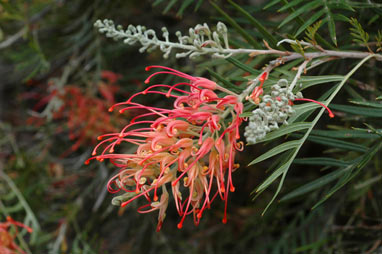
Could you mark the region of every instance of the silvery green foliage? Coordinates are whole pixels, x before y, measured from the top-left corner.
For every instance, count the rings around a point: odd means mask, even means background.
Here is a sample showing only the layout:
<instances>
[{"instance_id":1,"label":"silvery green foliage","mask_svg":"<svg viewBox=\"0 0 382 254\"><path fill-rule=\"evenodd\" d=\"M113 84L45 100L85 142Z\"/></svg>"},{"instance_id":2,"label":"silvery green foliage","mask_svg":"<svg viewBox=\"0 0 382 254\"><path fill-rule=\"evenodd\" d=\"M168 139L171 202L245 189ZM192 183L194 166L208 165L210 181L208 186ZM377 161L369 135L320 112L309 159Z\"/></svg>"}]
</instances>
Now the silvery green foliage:
<instances>
[{"instance_id":1,"label":"silvery green foliage","mask_svg":"<svg viewBox=\"0 0 382 254\"><path fill-rule=\"evenodd\" d=\"M290 106L290 101L293 101L298 98L302 98L302 94L299 92L295 95L289 87L287 80L282 79L276 84L271 87L271 93L267 94L262 97L262 101L259 105L259 107L252 112L252 116L249 117L249 123L245 130L244 136L246 137L247 143L255 143L260 140L263 139L268 132L275 130L279 128L279 124L288 124L287 119L295 113L295 112L291 105Z\"/></svg>"},{"instance_id":2,"label":"silvery green foliage","mask_svg":"<svg viewBox=\"0 0 382 254\"><path fill-rule=\"evenodd\" d=\"M166 27L162 27L162 35L164 40L158 39L155 31L151 29L147 29L143 26L138 25L138 26L129 25L125 31L121 25L116 27L113 21L105 19L104 21L97 20L94 25L101 33L105 33L107 37L117 40L123 39L123 42L131 45L136 44L140 44L143 46L138 50L142 53L146 51L150 52L158 47L164 54L164 58L167 58L173 49L178 49L184 52L175 54L177 58L188 57L192 58L206 54L211 54L215 57L224 58L231 56L229 49L227 29L226 25L219 21L216 28L216 31L211 31L207 24L202 25L198 24L193 28L189 28L189 35L184 35L179 31L174 34L178 37L178 42L171 42L169 39L169 33Z\"/></svg>"}]
</instances>

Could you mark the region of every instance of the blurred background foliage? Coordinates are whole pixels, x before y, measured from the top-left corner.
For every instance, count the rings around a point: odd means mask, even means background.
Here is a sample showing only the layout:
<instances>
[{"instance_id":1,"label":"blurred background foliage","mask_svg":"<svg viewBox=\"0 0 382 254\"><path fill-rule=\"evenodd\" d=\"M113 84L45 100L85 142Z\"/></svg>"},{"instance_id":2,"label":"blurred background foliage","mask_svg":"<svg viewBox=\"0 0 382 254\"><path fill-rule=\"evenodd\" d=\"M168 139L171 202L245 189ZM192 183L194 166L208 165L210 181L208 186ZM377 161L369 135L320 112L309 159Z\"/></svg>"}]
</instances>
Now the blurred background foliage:
<instances>
[{"instance_id":1,"label":"blurred background foliage","mask_svg":"<svg viewBox=\"0 0 382 254\"><path fill-rule=\"evenodd\" d=\"M28 253L289 253L382 253L382 194L381 129L382 105L377 99L381 97L381 63L374 60L368 61L347 83L331 107L337 116L333 121L325 116L311 133L292 166L276 203L261 215L278 186L274 184L257 196L252 192L266 177L282 158L246 167L252 160L283 141L283 139L247 147L238 157L241 167L233 176L236 188L229 201L229 219L227 225L221 224L222 204L215 206L207 213L198 228L187 222L182 230L176 229L178 218L172 203L163 227L159 233L155 232L157 214L143 215L136 213L137 203L124 208L111 206L112 195L107 193L105 186L114 170L109 164L99 163L84 164L96 142L96 136L121 128L131 116L108 113L107 108L144 88L145 66L157 64L172 67L194 75L212 78L228 88L237 89L272 58L243 56L221 60L202 57L195 60L169 58L163 60L161 52L139 54L138 47L132 47L105 38L94 29L93 24L98 19L108 18L124 26L141 24L159 31L165 25L172 34L178 30L186 32L189 28L205 21L212 26L218 21L224 21L229 28L231 46L250 48L264 48L263 38L273 47L283 38L305 39L305 30L321 19L322 24L315 37L319 45L328 49L368 51L367 45L375 51L378 45L378 32L382 18L382 5L376 1L240 0L236 1L170 0L141 1L103 0L0 0L0 222L9 216L34 229L32 234L22 230L16 241ZM307 86L313 86L304 94L323 95L331 88L326 83L341 80L359 60L333 60L310 71L305 79ZM349 17L355 17L370 36L370 42L350 35ZM273 80L283 78L294 79L292 68L302 62L296 61L274 70ZM311 77L319 75L324 80L315 87ZM308 111L299 118L308 120L313 111ZM154 97L149 103L166 104ZM296 132L291 137L298 138L303 134ZM288 45L277 48L292 50Z\"/></svg>"}]
</instances>

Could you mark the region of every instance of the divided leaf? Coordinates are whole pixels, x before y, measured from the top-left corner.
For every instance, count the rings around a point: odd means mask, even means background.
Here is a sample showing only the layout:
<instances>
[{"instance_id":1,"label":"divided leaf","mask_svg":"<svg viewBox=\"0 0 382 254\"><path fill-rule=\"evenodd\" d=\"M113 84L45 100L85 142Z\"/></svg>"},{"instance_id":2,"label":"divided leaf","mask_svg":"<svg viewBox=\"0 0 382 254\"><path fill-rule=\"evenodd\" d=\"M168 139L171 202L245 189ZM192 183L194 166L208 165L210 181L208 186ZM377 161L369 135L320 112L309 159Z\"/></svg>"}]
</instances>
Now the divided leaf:
<instances>
[{"instance_id":1,"label":"divided leaf","mask_svg":"<svg viewBox=\"0 0 382 254\"><path fill-rule=\"evenodd\" d=\"M305 40L310 43L314 45L318 45L317 44L315 37L317 31L320 27L322 23L322 19L311 26L308 27L305 33L307 37L305 37Z\"/></svg>"},{"instance_id":2,"label":"divided leaf","mask_svg":"<svg viewBox=\"0 0 382 254\"><path fill-rule=\"evenodd\" d=\"M378 30L378 33L375 37L375 38L377 42L377 50L375 51L379 52L382 51L382 34L380 30Z\"/></svg>"},{"instance_id":3,"label":"divided leaf","mask_svg":"<svg viewBox=\"0 0 382 254\"><path fill-rule=\"evenodd\" d=\"M369 36L367 32L365 32L362 26L358 21L357 19L352 17L349 22L353 27L350 28L351 33L350 33L353 37L353 41L357 43L363 44L371 53L372 51L368 44L369 40Z\"/></svg>"}]
</instances>

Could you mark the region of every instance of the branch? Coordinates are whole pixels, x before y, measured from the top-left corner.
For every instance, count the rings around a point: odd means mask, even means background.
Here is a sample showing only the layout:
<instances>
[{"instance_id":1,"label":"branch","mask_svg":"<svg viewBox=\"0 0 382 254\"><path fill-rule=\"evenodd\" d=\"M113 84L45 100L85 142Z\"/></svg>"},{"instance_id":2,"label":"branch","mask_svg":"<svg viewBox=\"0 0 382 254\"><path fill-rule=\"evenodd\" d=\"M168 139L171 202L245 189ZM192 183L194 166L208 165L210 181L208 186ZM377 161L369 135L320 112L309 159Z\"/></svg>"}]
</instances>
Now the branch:
<instances>
[{"instance_id":1,"label":"branch","mask_svg":"<svg viewBox=\"0 0 382 254\"><path fill-rule=\"evenodd\" d=\"M107 37L117 40L122 39L124 43L131 45L136 44L141 44L140 52L151 51L159 48L164 54L164 58L168 57L172 50L179 50L183 52L175 54L177 58L189 57L194 58L199 56L208 54L218 58L227 58L234 55L247 54L251 56L266 55L276 55L282 58L270 63L276 65L281 63L300 58L312 59L323 57L352 58L357 58L362 59L372 54L368 52L348 51L343 51L325 50L322 48L300 40L299 44L315 49L319 48L320 52L308 52L303 55L296 52L292 53L288 51L283 51L270 48L265 42L266 49L262 50L256 49L247 49L243 48L233 49L229 47L227 28L224 23L218 21L216 31L211 31L207 24L202 25L198 24L193 28L189 28L189 35L182 35L180 31L175 33L178 38L178 42L171 42L169 39L169 33L166 27L162 28L162 40L158 38L155 31L151 29L147 29L143 26L135 26L131 25L125 30L120 26L116 27L112 21L107 19L102 21L98 20L94 25L101 33L105 33ZM296 44L295 40L283 39L280 43L284 43ZM382 54L374 54L375 60L382 61Z\"/></svg>"},{"instance_id":2,"label":"branch","mask_svg":"<svg viewBox=\"0 0 382 254\"><path fill-rule=\"evenodd\" d=\"M22 29L13 35L8 37L6 40L0 43L0 49L2 49L10 46L23 36L27 31L27 27L23 27Z\"/></svg>"},{"instance_id":3,"label":"branch","mask_svg":"<svg viewBox=\"0 0 382 254\"><path fill-rule=\"evenodd\" d=\"M296 75L289 87L290 91L292 91L294 87L297 83L298 79L300 78L303 71L304 69L305 71L306 66L310 60L310 59L306 60L298 67L298 69L297 74Z\"/></svg>"}]
</instances>

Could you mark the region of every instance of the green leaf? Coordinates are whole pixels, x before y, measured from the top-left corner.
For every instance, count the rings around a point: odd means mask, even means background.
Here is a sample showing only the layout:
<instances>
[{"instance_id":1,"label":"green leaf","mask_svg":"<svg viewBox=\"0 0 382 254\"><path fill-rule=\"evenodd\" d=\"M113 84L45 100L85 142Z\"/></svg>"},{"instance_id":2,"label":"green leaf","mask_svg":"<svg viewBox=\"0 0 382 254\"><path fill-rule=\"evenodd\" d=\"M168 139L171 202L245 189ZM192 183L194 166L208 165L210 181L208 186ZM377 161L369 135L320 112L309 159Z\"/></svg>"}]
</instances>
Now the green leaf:
<instances>
[{"instance_id":1,"label":"green leaf","mask_svg":"<svg viewBox=\"0 0 382 254\"><path fill-rule=\"evenodd\" d=\"M363 182L359 183L356 185L354 187L355 190L364 189L362 188L369 187L371 185L376 184L374 183L379 183L382 179L382 174L380 175L378 175L367 180Z\"/></svg>"},{"instance_id":2,"label":"green leaf","mask_svg":"<svg viewBox=\"0 0 382 254\"><path fill-rule=\"evenodd\" d=\"M178 11L176 15L181 17L182 16L185 9L191 5L194 1L195 0L184 0Z\"/></svg>"},{"instance_id":3,"label":"green leaf","mask_svg":"<svg viewBox=\"0 0 382 254\"><path fill-rule=\"evenodd\" d=\"M203 2L203 0L198 0L198 1L194 9L194 11L197 11L200 7Z\"/></svg>"},{"instance_id":4,"label":"green leaf","mask_svg":"<svg viewBox=\"0 0 382 254\"><path fill-rule=\"evenodd\" d=\"M310 102L308 103L304 103L300 105L294 105L293 108L296 112L293 116L290 117L288 121L289 123L293 123L298 117L310 111L312 111L320 107L321 106L315 103L310 103Z\"/></svg>"},{"instance_id":5,"label":"green leaf","mask_svg":"<svg viewBox=\"0 0 382 254\"><path fill-rule=\"evenodd\" d=\"M349 2L349 3L345 1L341 0L342 1L331 1L327 3L328 7L331 9L340 9L352 11L354 12L355 11L354 7L353 9L350 3L349 5L350 1Z\"/></svg>"},{"instance_id":6,"label":"green leaf","mask_svg":"<svg viewBox=\"0 0 382 254\"><path fill-rule=\"evenodd\" d=\"M379 108L382 108L382 103L373 102L367 101L350 101L351 103L364 106Z\"/></svg>"},{"instance_id":7,"label":"green leaf","mask_svg":"<svg viewBox=\"0 0 382 254\"><path fill-rule=\"evenodd\" d=\"M240 113L240 117L249 117L253 115L253 113L251 112L245 112L241 114Z\"/></svg>"},{"instance_id":8,"label":"green leaf","mask_svg":"<svg viewBox=\"0 0 382 254\"><path fill-rule=\"evenodd\" d=\"M282 187L284 180L289 169L291 164L295 158L308 137L313 128L321 117L325 110L326 109L322 108L313 121L310 128L306 132L304 136L299 140L298 139L299 145L293 151L293 153L282 166L275 170L273 174L265 180L265 181L257 190L259 193L264 187L268 186L282 174L283 174L278 187L272 199L264 210L263 215L275 199ZM370 55L360 61L343 79L339 85L335 86L328 99L327 100L326 104L329 104L334 98L349 78L368 60L374 56Z\"/></svg>"},{"instance_id":9,"label":"green leaf","mask_svg":"<svg viewBox=\"0 0 382 254\"><path fill-rule=\"evenodd\" d=\"M367 32L365 32L362 26L358 21L358 20L352 17L349 22L354 27L350 28L351 33L350 34L354 37L353 40L353 41L364 45L369 51L370 52L372 52L368 44L369 38L369 36Z\"/></svg>"},{"instance_id":10,"label":"green leaf","mask_svg":"<svg viewBox=\"0 0 382 254\"><path fill-rule=\"evenodd\" d=\"M345 22L349 22L350 20L349 18L341 14L337 13L335 14L333 14L333 16L335 20L339 20Z\"/></svg>"},{"instance_id":11,"label":"green leaf","mask_svg":"<svg viewBox=\"0 0 382 254\"><path fill-rule=\"evenodd\" d=\"M320 248L320 247L325 245L329 240L330 239L321 239L321 240L313 242L314 243L307 244L294 249L293 252L294 253L301 253L299 252L307 253L307 251L312 250L311 254L312 253L315 253L312 251L314 251Z\"/></svg>"},{"instance_id":12,"label":"green leaf","mask_svg":"<svg viewBox=\"0 0 382 254\"><path fill-rule=\"evenodd\" d=\"M308 158L296 159L292 162L295 164L310 165L328 166L332 166L341 167L349 165L349 162L347 162L340 160L335 159L328 157L314 157L312 158Z\"/></svg>"},{"instance_id":13,"label":"green leaf","mask_svg":"<svg viewBox=\"0 0 382 254\"><path fill-rule=\"evenodd\" d=\"M211 74L211 76L215 78L223 84L223 87L228 88L234 92L241 92L242 90L230 82L219 74L215 72L208 68L207 67L207 71Z\"/></svg>"},{"instance_id":14,"label":"green leaf","mask_svg":"<svg viewBox=\"0 0 382 254\"><path fill-rule=\"evenodd\" d=\"M290 133L299 131L304 129L308 129L311 125L311 123L309 122L295 122L297 123L287 124L289 125L284 125L280 128L267 134L264 139L260 140L260 142L263 142L271 140Z\"/></svg>"},{"instance_id":15,"label":"green leaf","mask_svg":"<svg viewBox=\"0 0 382 254\"><path fill-rule=\"evenodd\" d=\"M321 0L315 0L306 4L294 12L286 18L283 21L278 27L280 28L295 18L300 16L301 14L312 11L321 5Z\"/></svg>"},{"instance_id":16,"label":"green leaf","mask_svg":"<svg viewBox=\"0 0 382 254\"><path fill-rule=\"evenodd\" d=\"M264 9L267 9L280 2L282 1L280 0L274 0L272 1L265 6Z\"/></svg>"},{"instance_id":17,"label":"green leaf","mask_svg":"<svg viewBox=\"0 0 382 254\"><path fill-rule=\"evenodd\" d=\"M224 17L231 26L235 28L238 33L245 39L255 48L262 48L260 44L247 32L233 19L216 4L215 3L211 1L210 4Z\"/></svg>"},{"instance_id":18,"label":"green leaf","mask_svg":"<svg viewBox=\"0 0 382 254\"><path fill-rule=\"evenodd\" d=\"M319 19L325 12L323 9L314 14L307 20L305 22L302 26L300 26L298 30L295 34L295 38L296 37L307 28Z\"/></svg>"},{"instance_id":19,"label":"green leaf","mask_svg":"<svg viewBox=\"0 0 382 254\"><path fill-rule=\"evenodd\" d=\"M282 176L280 180L279 184L276 191L273 196L269 203L268 203L266 207L262 213L262 217L274 201L278 195L281 190L282 187L290 164L289 164L284 167L281 167L277 170L281 170ZM273 177L273 173L270 178L271 183L272 182L279 176L274 175L276 176ZM272 180L273 178L274 180Z\"/></svg>"},{"instance_id":20,"label":"green leaf","mask_svg":"<svg viewBox=\"0 0 382 254\"><path fill-rule=\"evenodd\" d=\"M336 31L335 24L334 20L333 15L330 10L327 6L325 0L325 5L326 5L324 9L326 10L326 19L328 23L329 33L332 40L335 45L337 46L337 42Z\"/></svg>"},{"instance_id":21,"label":"green leaf","mask_svg":"<svg viewBox=\"0 0 382 254\"><path fill-rule=\"evenodd\" d=\"M299 145L300 145L301 141L299 140L295 140L291 141L288 141L281 144L275 147L258 157L250 163L247 165L249 166L257 163L267 159L285 151L295 148Z\"/></svg>"},{"instance_id":22,"label":"green leaf","mask_svg":"<svg viewBox=\"0 0 382 254\"><path fill-rule=\"evenodd\" d=\"M20 211L23 210L23 205L19 202L11 206L4 207L3 211L1 212L8 213L15 213Z\"/></svg>"},{"instance_id":23,"label":"green leaf","mask_svg":"<svg viewBox=\"0 0 382 254\"><path fill-rule=\"evenodd\" d=\"M366 101L366 99L362 97L362 95L357 91L350 86L345 86L345 90L350 96L347 97L350 99L361 101Z\"/></svg>"},{"instance_id":24,"label":"green leaf","mask_svg":"<svg viewBox=\"0 0 382 254\"><path fill-rule=\"evenodd\" d=\"M382 51L382 34L380 30L378 30L378 32L376 36L375 37L376 42L377 42L376 44L377 48L377 52L378 52ZM379 97L380 99L382 96L378 97L377 99L377 101Z\"/></svg>"},{"instance_id":25,"label":"green leaf","mask_svg":"<svg viewBox=\"0 0 382 254\"><path fill-rule=\"evenodd\" d=\"M286 201L305 194L312 191L317 189L335 180L344 174L349 169L343 168L342 169L338 169L332 172L313 181L307 183L290 192L282 198L281 197L280 202Z\"/></svg>"},{"instance_id":26,"label":"green leaf","mask_svg":"<svg viewBox=\"0 0 382 254\"><path fill-rule=\"evenodd\" d=\"M278 12L281 12L286 10L297 5L302 2L306 0L294 0L288 3L278 10Z\"/></svg>"},{"instance_id":27,"label":"green leaf","mask_svg":"<svg viewBox=\"0 0 382 254\"><path fill-rule=\"evenodd\" d=\"M367 149L367 147L362 145L357 144L350 142L348 142L332 138L322 137L314 136L312 135L308 137L308 141L309 140L316 143L325 145L330 147L334 147L346 150L362 152L365 152Z\"/></svg>"},{"instance_id":28,"label":"green leaf","mask_svg":"<svg viewBox=\"0 0 382 254\"><path fill-rule=\"evenodd\" d=\"M290 163L288 162L284 164L272 173L257 189L256 192L259 192L266 189L269 185L275 181L279 176L287 171L290 165ZM272 203L271 201L270 203Z\"/></svg>"},{"instance_id":29,"label":"green leaf","mask_svg":"<svg viewBox=\"0 0 382 254\"><path fill-rule=\"evenodd\" d=\"M163 12L163 14L166 14L173 6L177 1L178 0L171 0L166 7Z\"/></svg>"},{"instance_id":30,"label":"green leaf","mask_svg":"<svg viewBox=\"0 0 382 254\"><path fill-rule=\"evenodd\" d=\"M312 133L313 135L326 137L329 138L342 138L340 139L347 138L354 138L371 139L378 138L379 136L375 134L367 133L364 132L366 131L352 130L313 130Z\"/></svg>"},{"instance_id":31,"label":"green leaf","mask_svg":"<svg viewBox=\"0 0 382 254\"><path fill-rule=\"evenodd\" d=\"M376 14L371 18L370 18L369 22L366 24L369 26L372 24L377 20L379 20L377 19L381 16L377 14Z\"/></svg>"},{"instance_id":32,"label":"green leaf","mask_svg":"<svg viewBox=\"0 0 382 254\"><path fill-rule=\"evenodd\" d=\"M298 91L301 91L307 88L315 85L328 83L333 82L340 81L345 77L341 75L329 75L325 76L305 76L300 78L299 82L302 85L297 87Z\"/></svg>"},{"instance_id":33,"label":"green leaf","mask_svg":"<svg viewBox=\"0 0 382 254\"><path fill-rule=\"evenodd\" d=\"M378 142L378 143L369 149L363 156L359 157L358 162L348 166L346 169L348 170L344 176L340 179L339 180L335 186L327 193L323 199L322 199L312 207L312 210L316 208L328 199L341 188L354 178L356 176L360 173L360 172L374 156L381 148L382 146L382 142ZM354 174L353 170L355 170Z\"/></svg>"},{"instance_id":34,"label":"green leaf","mask_svg":"<svg viewBox=\"0 0 382 254\"><path fill-rule=\"evenodd\" d=\"M254 75L259 75L261 72L252 68L251 69L248 65L244 64L238 60L232 57L231 57L224 59L226 60L234 65L239 68L246 72L248 72Z\"/></svg>"},{"instance_id":35,"label":"green leaf","mask_svg":"<svg viewBox=\"0 0 382 254\"><path fill-rule=\"evenodd\" d=\"M25 224L30 227L33 228L33 232L31 235L31 243L35 243L37 240L38 233L40 232L41 228L39 223L33 211L24 197L23 194L18 188L11 178L1 170L0 171L0 180L3 180L2 179L6 182L9 187L10 191L14 193L17 198L17 203L20 203L24 209L24 210L29 221ZM0 202L0 211L4 210L4 206L2 202Z\"/></svg>"},{"instance_id":36,"label":"green leaf","mask_svg":"<svg viewBox=\"0 0 382 254\"><path fill-rule=\"evenodd\" d=\"M382 110L380 109L375 109L364 107L352 106L346 105L332 104L330 105L331 109L332 109L352 114L357 115L364 117L382 117Z\"/></svg>"},{"instance_id":37,"label":"green leaf","mask_svg":"<svg viewBox=\"0 0 382 254\"><path fill-rule=\"evenodd\" d=\"M246 17L249 22L260 32L269 43L272 47L277 47L277 41L259 21L253 17L253 16L240 6L231 0L228 0L229 3L237 10Z\"/></svg>"},{"instance_id":38,"label":"green leaf","mask_svg":"<svg viewBox=\"0 0 382 254\"><path fill-rule=\"evenodd\" d=\"M163 0L157 0L151 5L155 6L159 5L162 1L163 3Z\"/></svg>"},{"instance_id":39,"label":"green leaf","mask_svg":"<svg viewBox=\"0 0 382 254\"><path fill-rule=\"evenodd\" d=\"M368 128L367 133L371 133L371 132L378 135L380 137L382 137L382 129L376 129L372 126L370 124L364 123L364 126L365 124Z\"/></svg>"}]
</instances>

